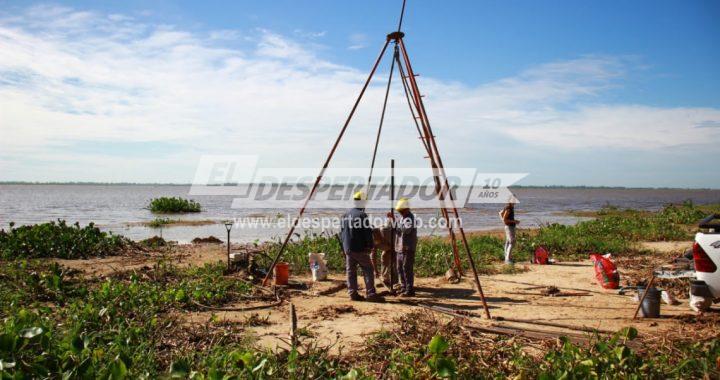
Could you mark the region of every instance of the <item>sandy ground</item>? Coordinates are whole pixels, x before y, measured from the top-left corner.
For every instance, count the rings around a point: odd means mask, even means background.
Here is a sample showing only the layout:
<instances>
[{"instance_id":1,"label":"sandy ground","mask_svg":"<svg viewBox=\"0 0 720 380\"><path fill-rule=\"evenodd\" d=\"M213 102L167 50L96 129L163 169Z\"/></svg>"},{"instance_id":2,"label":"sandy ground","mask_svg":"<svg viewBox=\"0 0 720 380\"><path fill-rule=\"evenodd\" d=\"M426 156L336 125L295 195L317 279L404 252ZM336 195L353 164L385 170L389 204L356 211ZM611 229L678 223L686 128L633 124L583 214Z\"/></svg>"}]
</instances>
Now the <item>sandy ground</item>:
<instances>
[{"instance_id":1,"label":"sandy ground","mask_svg":"<svg viewBox=\"0 0 720 380\"><path fill-rule=\"evenodd\" d=\"M186 244L169 248L162 248L156 251L128 256L115 256L82 260L52 259L57 263L70 268L79 270L90 276L105 276L117 271L138 270L150 266L159 261L163 260L181 266L201 266L207 263L213 263L226 260L226 245L216 244Z\"/></svg>"},{"instance_id":2,"label":"sandy ground","mask_svg":"<svg viewBox=\"0 0 720 380\"><path fill-rule=\"evenodd\" d=\"M685 250L692 248L693 244L693 241L662 241L660 242L644 242L640 243L640 247L646 249L662 253L675 254L680 255L684 254Z\"/></svg>"},{"instance_id":3,"label":"sandy ground","mask_svg":"<svg viewBox=\"0 0 720 380\"><path fill-rule=\"evenodd\" d=\"M482 276L481 281L492 316L528 320L529 324L499 322L503 325L550 331L560 331L556 328L537 325L533 321L551 322L614 331L626 326L634 326L643 334L658 334L677 328L680 322L672 317L691 313L686 303L675 306L662 304L662 318L632 320L637 303L628 295L618 295L616 291L602 290L595 281L592 263L587 261L563 263L545 266L533 265L525 274ZM318 343L334 350L351 349L376 330L391 328L395 318L413 310L428 310L408 304L408 299L387 296L386 303L351 302L344 288L329 295L317 296L312 293L332 288L343 282L343 276L333 275L330 281L312 284L306 279L294 279L311 285L309 290L294 293L289 301L295 305L299 329L318 339ZM191 323L203 323L213 316L222 320L242 322L253 316L268 321L265 325L252 327L260 345L273 349L286 347L289 328L289 303L274 309L246 312L207 312L189 313L187 317ZM482 314L483 310L479 296L468 278L457 284L449 284L442 278L418 278L417 283L417 297L411 301ZM554 286L574 295L553 297L542 295L540 286ZM476 323L499 324L482 318L472 318Z\"/></svg>"},{"instance_id":4,"label":"sandy ground","mask_svg":"<svg viewBox=\"0 0 720 380\"><path fill-rule=\"evenodd\" d=\"M286 301L279 307L245 312L227 311L187 312L184 316L188 324L201 324L213 319L245 323L255 335L260 345L272 349L286 347L289 328L289 303L295 304L300 334L317 338L319 344L338 352L354 348L376 330L392 328L395 318L414 310L428 310L409 303L416 302L483 314L481 301L469 278L464 278L460 283L450 284L443 278L420 278L416 279L417 297L409 299L388 296L386 303L351 302L343 286L344 276L336 273L327 280L313 284L308 277L292 276L290 288L285 289ZM526 273L506 275L481 276L481 281L492 316L528 320L529 324L489 321L484 318L472 318L476 323L495 324L553 331L558 328L535 325L534 320L615 331L626 326L634 326L643 334L657 335L678 328L681 322L677 316L693 314L685 302L675 306L662 304L662 318L632 320L636 304L631 295L619 295L617 291L603 290L596 282L592 265L589 261L557 263L553 265L529 265ZM198 265L225 260L225 248L221 245L181 245L170 251L127 257L116 257L88 260L56 260L61 264L84 272L88 275L101 276L117 271L138 270L160 260L167 260L179 265ZM673 243L648 243L648 247L660 252L682 252L691 242ZM541 293L545 286L554 286L571 295L561 296L548 296ZM224 305L229 308L249 306L246 303ZM380 293L386 293L386 289L378 286ZM263 323L247 323L251 319Z\"/></svg>"}]
</instances>

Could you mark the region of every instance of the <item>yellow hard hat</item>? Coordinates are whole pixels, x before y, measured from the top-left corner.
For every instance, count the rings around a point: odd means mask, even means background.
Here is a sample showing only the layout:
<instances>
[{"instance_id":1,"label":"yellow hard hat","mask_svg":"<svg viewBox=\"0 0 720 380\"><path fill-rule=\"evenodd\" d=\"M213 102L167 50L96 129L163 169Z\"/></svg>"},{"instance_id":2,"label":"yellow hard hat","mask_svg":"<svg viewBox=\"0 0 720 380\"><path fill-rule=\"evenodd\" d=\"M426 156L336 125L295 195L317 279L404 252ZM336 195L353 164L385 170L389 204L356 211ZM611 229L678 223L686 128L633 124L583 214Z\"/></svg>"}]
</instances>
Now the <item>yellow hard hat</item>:
<instances>
[{"instance_id":1,"label":"yellow hard hat","mask_svg":"<svg viewBox=\"0 0 720 380\"><path fill-rule=\"evenodd\" d=\"M407 198L400 198L397 202L395 208L396 211L400 211L405 209L409 209L409 202Z\"/></svg>"},{"instance_id":2,"label":"yellow hard hat","mask_svg":"<svg viewBox=\"0 0 720 380\"><path fill-rule=\"evenodd\" d=\"M365 195L363 191L356 191L353 196L353 200L357 200L357 201L361 200L365 200Z\"/></svg>"}]
</instances>

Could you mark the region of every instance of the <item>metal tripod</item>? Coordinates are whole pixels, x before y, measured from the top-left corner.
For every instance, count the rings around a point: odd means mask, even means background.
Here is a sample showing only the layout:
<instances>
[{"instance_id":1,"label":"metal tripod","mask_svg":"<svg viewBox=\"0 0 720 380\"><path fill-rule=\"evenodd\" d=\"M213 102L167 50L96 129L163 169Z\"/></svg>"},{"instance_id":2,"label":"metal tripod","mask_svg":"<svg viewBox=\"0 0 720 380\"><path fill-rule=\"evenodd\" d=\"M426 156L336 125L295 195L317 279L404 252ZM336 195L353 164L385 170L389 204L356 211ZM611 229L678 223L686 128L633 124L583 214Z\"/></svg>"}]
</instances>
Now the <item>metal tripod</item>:
<instances>
[{"instance_id":1,"label":"metal tripod","mask_svg":"<svg viewBox=\"0 0 720 380\"><path fill-rule=\"evenodd\" d=\"M393 59L379 128L371 166L371 172L368 182L369 186L382 127L393 70L393 66L397 65L410 110L418 133L430 163L443 217L447 221L449 237L452 244L455 268L461 276L462 270L457 244L456 230L450 222L449 208L452 212L456 222L461 220L447 177L437 144L431 128L429 120L403 38L405 34L400 31L403 11L399 22L398 31L388 34L385 42L359 94L310 191L271 265L263 281L266 284L274 268L287 246L297 226L327 169L333 156L341 141L369 84L385 54L390 43L394 42L394 48ZM457 229L473 273L475 283L480 296L486 317L490 318L489 310L464 230L460 224Z\"/></svg>"}]
</instances>

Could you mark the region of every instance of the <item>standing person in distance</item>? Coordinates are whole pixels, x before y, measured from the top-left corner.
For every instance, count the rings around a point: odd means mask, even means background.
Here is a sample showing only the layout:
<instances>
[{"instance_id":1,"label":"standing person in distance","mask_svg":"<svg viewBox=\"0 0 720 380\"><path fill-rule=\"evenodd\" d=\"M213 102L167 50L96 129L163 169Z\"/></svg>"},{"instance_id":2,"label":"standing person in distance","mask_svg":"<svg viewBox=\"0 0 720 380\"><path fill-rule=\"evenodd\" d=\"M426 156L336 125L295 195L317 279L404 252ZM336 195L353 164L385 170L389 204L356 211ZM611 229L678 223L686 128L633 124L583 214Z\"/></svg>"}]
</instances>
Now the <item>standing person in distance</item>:
<instances>
[{"instance_id":1,"label":"standing person in distance","mask_svg":"<svg viewBox=\"0 0 720 380\"><path fill-rule=\"evenodd\" d=\"M512 251L515 245L516 227L519 221L515 219L514 208L514 203L510 200L502 211L500 211L500 217L504 224L506 239L504 247L505 258L503 262L507 265L515 264L512 257Z\"/></svg>"}]
</instances>

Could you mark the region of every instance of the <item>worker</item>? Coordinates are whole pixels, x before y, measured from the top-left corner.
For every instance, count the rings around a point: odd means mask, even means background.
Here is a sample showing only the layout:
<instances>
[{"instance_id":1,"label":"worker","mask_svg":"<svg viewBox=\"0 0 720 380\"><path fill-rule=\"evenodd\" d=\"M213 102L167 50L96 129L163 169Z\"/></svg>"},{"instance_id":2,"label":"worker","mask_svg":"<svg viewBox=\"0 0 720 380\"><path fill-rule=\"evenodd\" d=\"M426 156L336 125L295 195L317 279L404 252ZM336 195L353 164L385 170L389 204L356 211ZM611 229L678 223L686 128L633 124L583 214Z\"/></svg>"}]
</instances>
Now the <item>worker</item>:
<instances>
[{"instance_id":1,"label":"worker","mask_svg":"<svg viewBox=\"0 0 720 380\"><path fill-rule=\"evenodd\" d=\"M375 230L375 232L378 236L375 243L375 249L381 251L381 267L380 276L383 284L388 290L391 295L395 295L395 289L393 289L393 280L396 264L393 259L393 242L394 232L392 223L389 219L385 225ZM377 243L379 239L380 244Z\"/></svg>"},{"instance_id":2,"label":"worker","mask_svg":"<svg viewBox=\"0 0 720 380\"><path fill-rule=\"evenodd\" d=\"M376 294L374 272L370 257L370 252L373 247L372 232L368 215L364 212L365 198L363 191L358 191L353 196L354 207L347 212L342 218L340 231L343 248L346 258L347 287L350 298L354 301L361 301L365 300L373 302L382 302L383 298ZM362 269L366 290L366 296L365 298L358 293L357 270L358 264Z\"/></svg>"},{"instance_id":3,"label":"worker","mask_svg":"<svg viewBox=\"0 0 720 380\"><path fill-rule=\"evenodd\" d=\"M417 231L414 213L410 212L409 201L405 198L401 198L396 205L395 210L399 212L401 216L400 220L396 223L394 228L395 234L395 248L397 264L397 270L401 284L400 297L415 297L414 284L414 265L417 242ZM394 220L394 214L389 212L388 217Z\"/></svg>"},{"instance_id":4,"label":"worker","mask_svg":"<svg viewBox=\"0 0 720 380\"><path fill-rule=\"evenodd\" d=\"M507 265L512 265L514 262L512 256L512 251L515 243L516 225L520 222L515 219L514 210L514 203L510 200L500 213L500 216L504 224L506 239L504 249L505 258L503 262Z\"/></svg>"}]
</instances>

